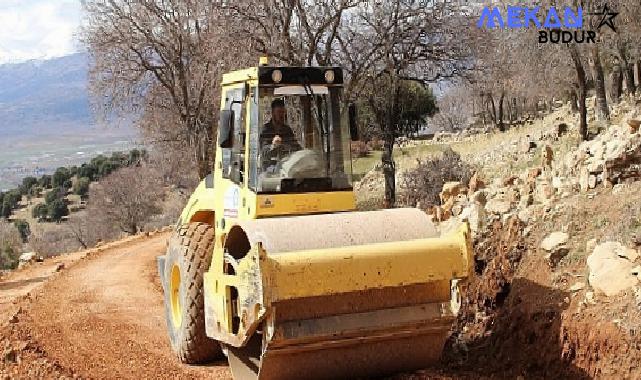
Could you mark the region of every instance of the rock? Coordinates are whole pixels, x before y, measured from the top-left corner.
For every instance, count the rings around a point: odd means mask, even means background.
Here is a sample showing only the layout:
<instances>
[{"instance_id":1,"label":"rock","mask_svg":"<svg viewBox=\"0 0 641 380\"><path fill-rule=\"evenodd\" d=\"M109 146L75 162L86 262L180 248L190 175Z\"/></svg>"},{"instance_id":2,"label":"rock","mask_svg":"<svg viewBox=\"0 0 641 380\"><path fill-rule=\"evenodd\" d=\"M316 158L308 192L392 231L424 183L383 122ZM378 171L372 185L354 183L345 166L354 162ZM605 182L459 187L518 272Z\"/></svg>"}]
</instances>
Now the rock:
<instances>
[{"instance_id":1,"label":"rock","mask_svg":"<svg viewBox=\"0 0 641 380\"><path fill-rule=\"evenodd\" d=\"M497 214L503 214L509 211L511 207L511 206L510 202L497 199L492 199L487 202L485 206L485 210L490 213Z\"/></svg>"},{"instance_id":2,"label":"rock","mask_svg":"<svg viewBox=\"0 0 641 380\"><path fill-rule=\"evenodd\" d=\"M529 135L519 143L519 151L522 153L529 153L538 146L535 142L536 141L531 140Z\"/></svg>"},{"instance_id":3,"label":"rock","mask_svg":"<svg viewBox=\"0 0 641 380\"><path fill-rule=\"evenodd\" d=\"M63 263L58 263L56 266L56 267L55 271L58 272L65 268L65 264Z\"/></svg>"},{"instance_id":4,"label":"rock","mask_svg":"<svg viewBox=\"0 0 641 380\"><path fill-rule=\"evenodd\" d=\"M17 351L10 347L6 347L3 353L4 362L7 363L16 363L18 359Z\"/></svg>"},{"instance_id":5,"label":"rock","mask_svg":"<svg viewBox=\"0 0 641 380\"><path fill-rule=\"evenodd\" d=\"M581 290L584 289L585 285L585 284L581 282L577 282L568 289L572 292L576 292Z\"/></svg>"},{"instance_id":6,"label":"rock","mask_svg":"<svg viewBox=\"0 0 641 380\"><path fill-rule=\"evenodd\" d=\"M594 238L589 240L586 242L586 252L592 252L596 246L597 244L597 240L598 239Z\"/></svg>"},{"instance_id":7,"label":"rock","mask_svg":"<svg viewBox=\"0 0 641 380\"><path fill-rule=\"evenodd\" d=\"M530 220L532 217L532 210L529 208L525 208L518 212L517 216L522 223L527 224Z\"/></svg>"},{"instance_id":8,"label":"rock","mask_svg":"<svg viewBox=\"0 0 641 380\"><path fill-rule=\"evenodd\" d=\"M446 182L443 186L442 190L440 194L441 203L444 204L451 198L455 197L463 191L465 187L461 183L457 181L453 181L451 182Z\"/></svg>"},{"instance_id":9,"label":"rock","mask_svg":"<svg viewBox=\"0 0 641 380\"><path fill-rule=\"evenodd\" d=\"M595 175L591 174L588 178L588 188L591 189L595 188L597 184L597 178Z\"/></svg>"},{"instance_id":10,"label":"rock","mask_svg":"<svg viewBox=\"0 0 641 380\"><path fill-rule=\"evenodd\" d=\"M590 273L589 276L589 282L594 289L608 296L613 296L636 285L639 281L638 277L634 273L635 265L629 260L621 256L626 254L627 248L617 242L610 241L597 245L592 253L587 260Z\"/></svg>"},{"instance_id":11,"label":"rock","mask_svg":"<svg viewBox=\"0 0 641 380\"><path fill-rule=\"evenodd\" d=\"M480 230L484 228L485 222L486 217L485 210L482 205L473 203L464 208L459 217L462 220L468 220L470 227L471 231L476 234Z\"/></svg>"},{"instance_id":12,"label":"rock","mask_svg":"<svg viewBox=\"0 0 641 380\"><path fill-rule=\"evenodd\" d=\"M442 205L443 214L442 215L444 219L441 220L445 220L449 218L452 214L452 209L454 205L455 198L451 197Z\"/></svg>"},{"instance_id":13,"label":"rock","mask_svg":"<svg viewBox=\"0 0 641 380\"><path fill-rule=\"evenodd\" d=\"M20 312L21 311L17 311L17 312L13 314L9 320L9 323L14 324L19 322L19 318L18 315Z\"/></svg>"},{"instance_id":14,"label":"rock","mask_svg":"<svg viewBox=\"0 0 641 380\"><path fill-rule=\"evenodd\" d=\"M545 169L546 168L551 168L552 163L553 159L553 152L552 148L548 145L545 145L542 150L541 166Z\"/></svg>"},{"instance_id":15,"label":"rock","mask_svg":"<svg viewBox=\"0 0 641 380\"><path fill-rule=\"evenodd\" d=\"M485 185L483 181L479 178L479 175L477 171L470 179L468 183L468 192L470 195L481 189L485 187Z\"/></svg>"},{"instance_id":16,"label":"rock","mask_svg":"<svg viewBox=\"0 0 641 380\"><path fill-rule=\"evenodd\" d=\"M563 257L565 257L569 251L566 245L569 238L569 234L562 232L553 232L546 237L542 242L540 246L546 253L545 258L549 263L551 267L555 267Z\"/></svg>"},{"instance_id":17,"label":"rock","mask_svg":"<svg viewBox=\"0 0 641 380\"><path fill-rule=\"evenodd\" d=\"M585 295L585 302L589 304L593 304L597 303L595 301L594 292L590 291L587 291Z\"/></svg>"},{"instance_id":18,"label":"rock","mask_svg":"<svg viewBox=\"0 0 641 380\"><path fill-rule=\"evenodd\" d=\"M34 252L26 252L22 254L21 254L19 258L19 262L22 263L26 263L31 262L36 260L36 253Z\"/></svg>"},{"instance_id":19,"label":"rock","mask_svg":"<svg viewBox=\"0 0 641 380\"><path fill-rule=\"evenodd\" d=\"M541 181L537 181L534 198L535 201L541 203L545 203L553 197L554 193L554 189L548 181L545 180Z\"/></svg>"},{"instance_id":20,"label":"rock","mask_svg":"<svg viewBox=\"0 0 641 380\"><path fill-rule=\"evenodd\" d=\"M487 202L487 192L484 190L479 190L475 192L474 192L471 197L472 200L480 205L484 206Z\"/></svg>"},{"instance_id":21,"label":"rock","mask_svg":"<svg viewBox=\"0 0 641 380\"><path fill-rule=\"evenodd\" d=\"M513 175L503 179L503 184L502 182L503 187L507 187L512 186L515 184L518 179L518 177Z\"/></svg>"},{"instance_id":22,"label":"rock","mask_svg":"<svg viewBox=\"0 0 641 380\"><path fill-rule=\"evenodd\" d=\"M580 190L584 192L588 190L589 188L589 180L590 174L588 169L586 168L582 168L579 175L579 182Z\"/></svg>"},{"instance_id":23,"label":"rock","mask_svg":"<svg viewBox=\"0 0 641 380\"><path fill-rule=\"evenodd\" d=\"M568 234L564 232L557 231L550 234L543 240L540 247L547 251L551 251L557 249L558 247L566 244L569 238Z\"/></svg>"},{"instance_id":24,"label":"rock","mask_svg":"<svg viewBox=\"0 0 641 380\"><path fill-rule=\"evenodd\" d=\"M612 193L613 194L617 195L625 190L626 186L625 184L617 184L613 186Z\"/></svg>"}]
</instances>

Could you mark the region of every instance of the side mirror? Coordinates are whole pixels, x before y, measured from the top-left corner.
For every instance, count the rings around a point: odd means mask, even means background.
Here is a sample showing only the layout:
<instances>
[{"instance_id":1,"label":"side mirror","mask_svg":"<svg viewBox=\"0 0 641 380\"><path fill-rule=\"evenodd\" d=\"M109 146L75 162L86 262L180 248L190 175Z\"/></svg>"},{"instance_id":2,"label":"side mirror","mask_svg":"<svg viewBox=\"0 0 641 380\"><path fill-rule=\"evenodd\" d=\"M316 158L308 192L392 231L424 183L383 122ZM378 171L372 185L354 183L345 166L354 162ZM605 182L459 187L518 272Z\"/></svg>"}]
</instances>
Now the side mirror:
<instances>
[{"instance_id":1,"label":"side mirror","mask_svg":"<svg viewBox=\"0 0 641 380\"><path fill-rule=\"evenodd\" d=\"M234 119L235 121L234 111L230 110L222 110L220 113L220 117L218 129L218 143L219 147L224 148L232 148L232 138Z\"/></svg>"},{"instance_id":2,"label":"side mirror","mask_svg":"<svg viewBox=\"0 0 641 380\"><path fill-rule=\"evenodd\" d=\"M357 122L357 112L356 105L352 104L348 105L349 127L350 137L352 141L358 141L359 139L358 127Z\"/></svg>"}]
</instances>

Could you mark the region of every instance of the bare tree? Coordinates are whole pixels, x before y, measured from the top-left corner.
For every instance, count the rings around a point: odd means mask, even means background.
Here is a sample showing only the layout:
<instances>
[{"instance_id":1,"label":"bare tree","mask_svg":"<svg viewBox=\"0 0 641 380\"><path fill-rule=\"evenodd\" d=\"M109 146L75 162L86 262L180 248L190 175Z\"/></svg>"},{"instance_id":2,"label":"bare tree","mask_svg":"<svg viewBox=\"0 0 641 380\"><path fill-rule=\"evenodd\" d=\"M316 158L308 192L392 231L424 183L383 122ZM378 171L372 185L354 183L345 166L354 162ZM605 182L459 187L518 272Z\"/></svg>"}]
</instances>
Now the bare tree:
<instances>
[{"instance_id":1,"label":"bare tree","mask_svg":"<svg viewBox=\"0 0 641 380\"><path fill-rule=\"evenodd\" d=\"M139 124L151 142L166 148L189 150L197 164L200 178L210 173L213 156L213 132L217 118L218 84L222 73L245 63L251 56L245 42L236 38L237 23L209 1L186 0L163 0L141 1L117 0L87 0L83 2L86 15L83 32L84 38L92 57L93 66L90 75L91 89L103 115L108 120L119 117L129 120L139 118Z\"/></svg>"},{"instance_id":2,"label":"bare tree","mask_svg":"<svg viewBox=\"0 0 641 380\"><path fill-rule=\"evenodd\" d=\"M29 239L29 245L31 249L41 256L46 257L54 256L63 253L73 252L81 247L70 232L66 224L38 223L33 225L32 229L32 233Z\"/></svg>"},{"instance_id":3,"label":"bare tree","mask_svg":"<svg viewBox=\"0 0 641 380\"><path fill-rule=\"evenodd\" d=\"M339 33L354 10L361 4L365 4L365 0L322 0L316 1L294 0L259 0L251 1L220 2L220 7L230 11L242 21L242 35L252 42L257 52L271 57L282 63L293 65L329 65L335 63L335 56Z\"/></svg>"},{"instance_id":4,"label":"bare tree","mask_svg":"<svg viewBox=\"0 0 641 380\"><path fill-rule=\"evenodd\" d=\"M136 168L124 168L113 173L96 184L90 190L87 211L89 215L99 215L104 222L115 227L126 234L134 234L140 231L143 225L154 215L160 212L159 204L164 189L160 178L150 167L138 167Z\"/></svg>"},{"instance_id":5,"label":"bare tree","mask_svg":"<svg viewBox=\"0 0 641 380\"><path fill-rule=\"evenodd\" d=\"M376 116L384 142L384 151L382 157L383 170L385 178L385 202L387 207L393 207L396 199L396 170L393 154L394 142L404 128L401 108L404 83L411 82L426 84L443 80L463 77L471 68L470 36L466 27L469 16L452 2L442 1L426 3L422 1L398 1L368 3L358 8L355 15L350 19L349 28L345 28L339 36L340 50L337 54L347 70L350 81L347 87L348 97L355 98L364 97Z\"/></svg>"},{"instance_id":6,"label":"bare tree","mask_svg":"<svg viewBox=\"0 0 641 380\"><path fill-rule=\"evenodd\" d=\"M437 130L454 132L462 130L466 128L473 114L471 102L466 100L471 97L471 89L466 86L460 86L448 89L445 95L438 99L438 112L430 120L434 125Z\"/></svg>"}]
</instances>

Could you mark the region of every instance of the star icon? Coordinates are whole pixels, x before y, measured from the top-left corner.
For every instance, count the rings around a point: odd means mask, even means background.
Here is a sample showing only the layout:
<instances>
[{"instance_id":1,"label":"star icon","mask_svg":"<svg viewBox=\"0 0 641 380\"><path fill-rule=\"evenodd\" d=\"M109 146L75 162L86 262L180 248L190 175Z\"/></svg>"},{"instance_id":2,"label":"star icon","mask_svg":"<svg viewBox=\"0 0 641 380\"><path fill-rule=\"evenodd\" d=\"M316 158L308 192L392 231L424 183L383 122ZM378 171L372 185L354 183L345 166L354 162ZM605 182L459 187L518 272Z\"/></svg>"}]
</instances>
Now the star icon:
<instances>
[{"instance_id":1,"label":"star icon","mask_svg":"<svg viewBox=\"0 0 641 380\"><path fill-rule=\"evenodd\" d=\"M600 22L597 27L599 31L602 26L606 25L612 29L612 31L616 32L616 29L614 25L614 19L618 14L618 12L614 12L609 8L607 4L604 4L602 11L593 13L590 15L597 16L601 16Z\"/></svg>"}]
</instances>

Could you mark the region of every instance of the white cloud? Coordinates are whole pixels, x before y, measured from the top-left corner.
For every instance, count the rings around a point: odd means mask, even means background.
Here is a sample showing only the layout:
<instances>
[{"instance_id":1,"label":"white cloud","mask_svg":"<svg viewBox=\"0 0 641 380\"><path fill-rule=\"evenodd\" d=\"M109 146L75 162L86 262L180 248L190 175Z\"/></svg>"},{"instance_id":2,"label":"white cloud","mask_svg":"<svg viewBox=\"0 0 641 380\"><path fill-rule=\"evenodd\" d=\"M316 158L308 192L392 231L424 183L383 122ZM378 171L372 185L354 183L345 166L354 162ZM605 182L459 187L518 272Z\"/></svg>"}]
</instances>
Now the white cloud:
<instances>
[{"instance_id":1,"label":"white cloud","mask_svg":"<svg viewBox=\"0 0 641 380\"><path fill-rule=\"evenodd\" d=\"M80 23L81 13L80 0L0 0L0 63L15 62L31 59L37 59L63 56L79 50L79 46L76 37Z\"/></svg>"}]
</instances>

